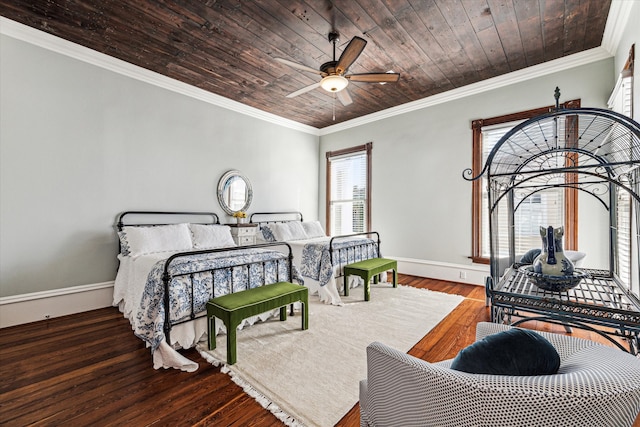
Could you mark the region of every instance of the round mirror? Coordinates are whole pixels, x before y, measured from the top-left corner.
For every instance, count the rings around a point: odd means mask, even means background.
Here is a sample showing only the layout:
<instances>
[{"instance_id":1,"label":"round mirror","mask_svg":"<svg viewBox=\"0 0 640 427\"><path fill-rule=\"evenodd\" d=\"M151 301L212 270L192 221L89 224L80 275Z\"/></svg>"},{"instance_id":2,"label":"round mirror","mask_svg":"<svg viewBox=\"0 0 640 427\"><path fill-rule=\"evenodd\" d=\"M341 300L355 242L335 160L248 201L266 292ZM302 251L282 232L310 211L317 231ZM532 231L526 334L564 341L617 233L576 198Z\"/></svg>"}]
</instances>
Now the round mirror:
<instances>
[{"instance_id":1,"label":"round mirror","mask_svg":"<svg viewBox=\"0 0 640 427\"><path fill-rule=\"evenodd\" d=\"M223 175L220 180L218 186L217 194L219 202L222 208L227 214L231 215L235 212L241 211L245 211L249 208L252 198L252 189L249 180L237 170L230 170Z\"/></svg>"}]
</instances>

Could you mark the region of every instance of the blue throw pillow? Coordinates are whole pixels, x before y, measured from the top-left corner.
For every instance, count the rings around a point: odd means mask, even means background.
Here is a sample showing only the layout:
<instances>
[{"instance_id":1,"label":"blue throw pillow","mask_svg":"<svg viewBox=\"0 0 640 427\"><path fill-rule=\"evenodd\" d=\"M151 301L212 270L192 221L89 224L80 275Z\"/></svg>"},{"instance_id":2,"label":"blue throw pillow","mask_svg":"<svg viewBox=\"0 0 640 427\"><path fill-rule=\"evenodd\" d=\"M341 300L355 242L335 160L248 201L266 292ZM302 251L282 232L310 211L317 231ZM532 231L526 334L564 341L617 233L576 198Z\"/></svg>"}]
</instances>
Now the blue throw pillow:
<instances>
[{"instance_id":1,"label":"blue throw pillow","mask_svg":"<svg viewBox=\"0 0 640 427\"><path fill-rule=\"evenodd\" d=\"M529 330L515 328L489 336L460 351L451 365L451 369L470 373L479 374L522 376L549 375L554 374L558 371L560 364L560 358L556 350L548 340L539 334Z\"/></svg>"},{"instance_id":2,"label":"blue throw pillow","mask_svg":"<svg viewBox=\"0 0 640 427\"><path fill-rule=\"evenodd\" d=\"M267 225L263 225L261 229L264 239L268 242L275 242L277 241L271 229Z\"/></svg>"},{"instance_id":3,"label":"blue throw pillow","mask_svg":"<svg viewBox=\"0 0 640 427\"><path fill-rule=\"evenodd\" d=\"M541 249L532 249L527 252L521 257L520 262L522 264L533 264L534 260L540 255L541 251L542 253Z\"/></svg>"}]
</instances>

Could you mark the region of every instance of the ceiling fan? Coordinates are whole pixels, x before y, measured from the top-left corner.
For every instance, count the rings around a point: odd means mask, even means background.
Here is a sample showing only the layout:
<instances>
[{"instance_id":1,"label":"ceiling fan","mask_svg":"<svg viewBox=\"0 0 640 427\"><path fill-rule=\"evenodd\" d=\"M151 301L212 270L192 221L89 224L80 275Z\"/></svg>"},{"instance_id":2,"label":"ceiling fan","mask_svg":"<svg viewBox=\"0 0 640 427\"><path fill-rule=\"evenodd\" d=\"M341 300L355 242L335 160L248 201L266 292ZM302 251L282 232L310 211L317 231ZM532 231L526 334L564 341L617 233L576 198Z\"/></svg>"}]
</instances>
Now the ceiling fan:
<instances>
[{"instance_id":1,"label":"ceiling fan","mask_svg":"<svg viewBox=\"0 0 640 427\"><path fill-rule=\"evenodd\" d=\"M347 70L356 60L365 48L367 41L357 36L352 39L342 53L336 62L336 44L339 40L339 32L333 31L328 34L328 39L333 45L333 60L325 63L321 65L319 70L281 58L273 58L277 61L297 69L317 74L322 76L322 80L291 93L285 97L292 98L312 90L319 87L331 93L335 93L340 102L345 106L351 104L352 100L346 88L350 80L353 81L371 83L386 83L397 82L401 74L392 72L384 73L373 73L345 74Z\"/></svg>"}]
</instances>

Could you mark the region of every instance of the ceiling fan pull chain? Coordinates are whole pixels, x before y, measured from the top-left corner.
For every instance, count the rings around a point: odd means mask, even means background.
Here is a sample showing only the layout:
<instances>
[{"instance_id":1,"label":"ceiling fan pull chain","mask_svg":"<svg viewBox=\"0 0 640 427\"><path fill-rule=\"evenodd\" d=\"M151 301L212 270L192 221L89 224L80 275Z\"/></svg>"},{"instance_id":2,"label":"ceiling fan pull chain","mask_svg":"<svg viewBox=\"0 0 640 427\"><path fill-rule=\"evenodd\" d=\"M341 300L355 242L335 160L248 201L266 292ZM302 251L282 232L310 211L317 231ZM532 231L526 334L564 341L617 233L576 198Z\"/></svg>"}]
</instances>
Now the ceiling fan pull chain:
<instances>
[{"instance_id":1,"label":"ceiling fan pull chain","mask_svg":"<svg viewBox=\"0 0 640 427\"><path fill-rule=\"evenodd\" d=\"M335 104L336 98L336 94L334 91L333 96L332 106L333 110L333 121L335 121Z\"/></svg>"}]
</instances>

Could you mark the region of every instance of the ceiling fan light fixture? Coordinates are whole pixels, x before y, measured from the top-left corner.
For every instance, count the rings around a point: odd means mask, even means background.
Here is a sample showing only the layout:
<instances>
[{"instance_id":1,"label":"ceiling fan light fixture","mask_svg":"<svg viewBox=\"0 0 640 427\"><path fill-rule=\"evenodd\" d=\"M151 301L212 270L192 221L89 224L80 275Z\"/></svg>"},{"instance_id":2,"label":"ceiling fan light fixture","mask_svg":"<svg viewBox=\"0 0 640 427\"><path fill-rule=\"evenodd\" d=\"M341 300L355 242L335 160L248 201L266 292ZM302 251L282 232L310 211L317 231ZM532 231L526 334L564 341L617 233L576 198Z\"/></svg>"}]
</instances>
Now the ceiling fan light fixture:
<instances>
[{"instance_id":1,"label":"ceiling fan light fixture","mask_svg":"<svg viewBox=\"0 0 640 427\"><path fill-rule=\"evenodd\" d=\"M348 83L348 79L340 75L328 75L321 80L320 84L323 89L328 92L334 93L339 92L347 87Z\"/></svg>"}]
</instances>

